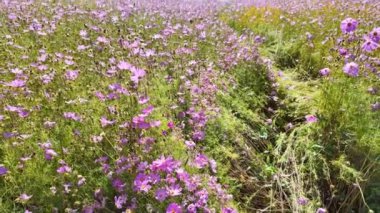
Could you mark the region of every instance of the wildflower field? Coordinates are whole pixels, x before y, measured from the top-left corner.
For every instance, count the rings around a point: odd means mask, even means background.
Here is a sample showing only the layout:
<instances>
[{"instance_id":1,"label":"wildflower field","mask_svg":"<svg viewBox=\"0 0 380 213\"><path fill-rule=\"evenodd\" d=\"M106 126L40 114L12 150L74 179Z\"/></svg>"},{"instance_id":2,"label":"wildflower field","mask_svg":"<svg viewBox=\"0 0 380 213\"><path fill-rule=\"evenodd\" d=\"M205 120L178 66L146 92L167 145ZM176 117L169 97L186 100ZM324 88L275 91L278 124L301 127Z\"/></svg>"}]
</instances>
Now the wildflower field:
<instances>
[{"instance_id":1,"label":"wildflower field","mask_svg":"<svg viewBox=\"0 0 380 213\"><path fill-rule=\"evenodd\" d=\"M0 213L22 212L29 213L61 212L108 213L113 212L140 213L231 213L276 212L323 213L380 212L380 2L376 0L267 0L0 0Z\"/></svg>"}]
</instances>

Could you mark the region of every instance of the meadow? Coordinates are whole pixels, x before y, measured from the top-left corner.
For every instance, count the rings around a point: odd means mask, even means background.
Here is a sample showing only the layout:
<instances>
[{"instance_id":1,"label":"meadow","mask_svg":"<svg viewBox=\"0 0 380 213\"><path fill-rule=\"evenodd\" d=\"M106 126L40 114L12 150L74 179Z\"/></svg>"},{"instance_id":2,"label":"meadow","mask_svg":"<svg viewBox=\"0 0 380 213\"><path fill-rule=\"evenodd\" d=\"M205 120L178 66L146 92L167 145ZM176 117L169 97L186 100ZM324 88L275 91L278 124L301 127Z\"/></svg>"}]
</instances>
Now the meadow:
<instances>
[{"instance_id":1,"label":"meadow","mask_svg":"<svg viewBox=\"0 0 380 213\"><path fill-rule=\"evenodd\" d=\"M223 1L157 0L74 1L56 0L0 0L0 213L23 212L27 213L64 212L129 212L205 213L298 212L313 213L380 212L380 4L375 0L302 1L258 0Z\"/></svg>"}]
</instances>

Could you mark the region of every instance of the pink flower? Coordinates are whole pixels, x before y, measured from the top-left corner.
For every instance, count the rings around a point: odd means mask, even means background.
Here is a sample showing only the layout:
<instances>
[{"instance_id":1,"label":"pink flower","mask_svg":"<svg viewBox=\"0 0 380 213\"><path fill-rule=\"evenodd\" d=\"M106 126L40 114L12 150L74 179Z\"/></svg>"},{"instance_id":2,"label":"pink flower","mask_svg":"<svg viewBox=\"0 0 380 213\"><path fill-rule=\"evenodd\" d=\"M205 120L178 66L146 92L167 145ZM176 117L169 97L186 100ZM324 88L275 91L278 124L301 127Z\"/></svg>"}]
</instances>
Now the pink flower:
<instances>
[{"instance_id":1,"label":"pink flower","mask_svg":"<svg viewBox=\"0 0 380 213\"><path fill-rule=\"evenodd\" d=\"M130 70L133 66L129 63L124 61L120 61L117 66L120 70Z\"/></svg>"},{"instance_id":2,"label":"pink flower","mask_svg":"<svg viewBox=\"0 0 380 213\"><path fill-rule=\"evenodd\" d=\"M133 67L130 69L132 73L131 80L136 84L138 84L139 80L146 75L146 73L143 69L135 68L137 67Z\"/></svg>"},{"instance_id":3,"label":"pink flower","mask_svg":"<svg viewBox=\"0 0 380 213\"><path fill-rule=\"evenodd\" d=\"M3 84L6 86L17 88L20 87L24 87L26 85L26 81L25 80L17 79L15 80L14 80L10 82Z\"/></svg>"},{"instance_id":4,"label":"pink flower","mask_svg":"<svg viewBox=\"0 0 380 213\"><path fill-rule=\"evenodd\" d=\"M305 118L307 123L314 123L318 121L317 117L314 115L306 115Z\"/></svg>"},{"instance_id":5,"label":"pink flower","mask_svg":"<svg viewBox=\"0 0 380 213\"><path fill-rule=\"evenodd\" d=\"M175 125L173 121L169 121L171 122L168 122L167 127L168 125L168 128L172 129L176 126Z\"/></svg>"},{"instance_id":6,"label":"pink flower","mask_svg":"<svg viewBox=\"0 0 380 213\"><path fill-rule=\"evenodd\" d=\"M20 202L26 202L32 198L32 195L28 195L25 193L24 193L20 195L16 200Z\"/></svg>"},{"instance_id":7,"label":"pink flower","mask_svg":"<svg viewBox=\"0 0 380 213\"><path fill-rule=\"evenodd\" d=\"M114 120L107 120L106 117L102 116L104 117L101 117L100 122L101 122L101 126L104 127L115 124L117 122Z\"/></svg>"}]
</instances>

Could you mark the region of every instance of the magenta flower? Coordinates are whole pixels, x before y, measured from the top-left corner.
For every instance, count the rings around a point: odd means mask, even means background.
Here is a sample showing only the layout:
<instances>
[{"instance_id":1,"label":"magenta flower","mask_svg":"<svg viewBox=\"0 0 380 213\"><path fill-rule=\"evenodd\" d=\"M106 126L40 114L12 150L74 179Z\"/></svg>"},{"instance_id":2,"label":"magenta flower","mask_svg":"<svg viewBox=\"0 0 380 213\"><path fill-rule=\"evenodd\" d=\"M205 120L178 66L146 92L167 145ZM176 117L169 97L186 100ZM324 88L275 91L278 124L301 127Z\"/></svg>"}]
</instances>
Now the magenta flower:
<instances>
[{"instance_id":1,"label":"magenta flower","mask_svg":"<svg viewBox=\"0 0 380 213\"><path fill-rule=\"evenodd\" d=\"M174 122L172 121L170 121L170 123L169 121L167 125L169 129L173 129L175 126Z\"/></svg>"},{"instance_id":2,"label":"magenta flower","mask_svg":"<svg viewBox=\"0 0 380 213\"><path fill-rule=\"evenodd\" d=\"M182 209L181 206L176 203L173 203L169 204L169 205L166 210L166 213L182 213Z\"/></svg>"},{"instance_id":3,"label":"magenta flower","mask_svg":"<svg viewBox=\"0 0 380 213\"><path fill-rule=\"evenodd\" d=\"M307 123L314 123L318 121L317 117L314 115L306 115L305 118Z\"/></svg>"},{"instance_id":4,"label":"magenta flower","mask_svg":"<svg viewBox=\"0 0 380 213\"><path fill-rule=\"evenodd\" d=\"M344 73L352 77L357 77L359 74L359 68L358 64L357 64L354 62L349 62L351 63L347 63L343 68Z\"/></svg>"},{"instance_id":5,"label":"magenta flower","mask_svg":"<svg viewBox=\"0 0 380 213\"><path fill-rule=\"evenodd\" d=\"M8 173L8 169L6 167L2 166L0 166L0 176L3 176L7 174Z\"/></svg>"},{"instance_id":6,"label":"magenta flower","mask_svg":"<svg viewBox=\"0 0 380 213\"><path fill-rule=\"evenodd\" d=\"M23 87L26 85L26 81L25 80L17 79L15 80L14 80L10 82L3 84L6 86L12 87L16 88Z\"/></svg>"},{"instance_id":7,"label":"magenta flower","mask_svg":"<svg viewBox=\"0 0 380 213\"><path fill-rule=\"evenodd\" d=\"M340 27L343 33L347 33L355 31L358 25L358 24L357 20L350 18L346 18L346 19L342 21Z\"/></svg>"},{"instance_id":8,"label":"magenta flower","mask_svg":"<svg viewBox=\"0 0 380 213\"><path fill-rule=\"evenodd\" d=\"M331 72L329 68L325 68L323 69L322 69L318 72L323 76L328 76L330 73Z\"/></svg>"}]
</instances>

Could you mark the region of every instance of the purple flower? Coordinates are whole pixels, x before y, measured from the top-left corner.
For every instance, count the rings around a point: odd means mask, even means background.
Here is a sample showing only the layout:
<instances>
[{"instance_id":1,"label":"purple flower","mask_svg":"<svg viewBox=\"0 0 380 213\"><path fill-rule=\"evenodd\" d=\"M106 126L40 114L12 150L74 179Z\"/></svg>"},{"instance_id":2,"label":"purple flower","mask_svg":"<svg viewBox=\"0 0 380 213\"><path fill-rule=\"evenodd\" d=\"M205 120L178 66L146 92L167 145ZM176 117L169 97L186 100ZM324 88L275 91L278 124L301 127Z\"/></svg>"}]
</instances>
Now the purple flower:
<instances>
[{"instance_id":1,"label":"purple flower","mask_svg":"<svg viewBox=\"0 0 380 213\"><path fill-rule=\"evenodd\" d=\"M145 116L140 116L142 115L133 117L132 121L133 125L135 128L144 129L149 129L151 127L150 123L146 122L145 120Z\"/></svg>"},{"instance_id":2,"label":"purple flower","mask_svg":"<svg viewBox=\"0 0 380 213\"><path fill-rule=\"evenodd\" d=\"M185 146L186 144L187 148L191 149L195 147L197 145L192 141L187 141L189 140L185 141Z\"/></svg>"},{"instance_id":3,"label":"purple flower","mask_svg":"<svg viewBox=\"0 0 380 213\"><path fill-rule=\"evenodd\" d=\"M132 72L131 81L132 81L136 84L138 84L139 80L146 75L146 73L143 69L135 68L137 67L133 67L129 70Z\"/></svg>"},{"instance_id":4,"label":"purple flower","mask_svg":"<svg viewBox=\"0 0 380 213\"><path fill-rule=\"evenodd\" d=\"M379 43L380 41L380 27L376 27L378 28L374 28L370 33L369 36L374 42Z\"/></svg>"},{"instance_id":5,"label":"purple flower","mask_svg":"<svg viewBox=\"0 0 380 213\"><path fill-rule=\"evenodd\" d=\"M316 212L317 213L327 213L327 210L324 208L318 208Z\"/></svg>"},{"instance_id":6,"label":"purple flower","mask_svg":"<svg viewBox=\"0 0 380 213\"><path fill-rule=\"evenodd\" d=\"M364 42L362 46L362 50L366 52L372 52L376 50L379 46L379 45L368 37L366 37Z\"/></svg>"},{"instance_id":7,"label":"purple flower","mask_svg":"<svg viewBox=\"0 0 380 213\"><path fill-rule=\"evenodd\" d=\"M354 19L350 18L346 18L346 19L342 21L340 27L343 33L347 33L355 31L358 25L358 22Z\"/></svg>"},{"instance_id":8,"label":"purple flower","mask_svg":"<svg viewBox=\"0 0 380 213\"><path fill-rule=\"evenodd\" d=\"M167 192L169 195L175 197L173 196L178 196L182 194L181 191L182 193L182 188L179 186L181 185L175 184L173 185L172 185L168 187L167 188Z\"/></svg>"},{"instance_id":9,"label":"purple flower","mask_svg":"<svg viewBox=\"0 0 380 213\"><path fill-rule=\"evenodd\" d=\"M17 88L20 87L24 87L26 85L26 81L25 80L17 79L15 80L14 80L10 82L3 84L6 86Z\"/></svg>"},{"instance_id":10,"label":"purple flower","mask_svg":"<svg viewBox=\"0 0 380 213\"><path fill-rule=\"evenodd\" d=\"M181 206L176 203L173 203L169 204L169 205L166 210L166 213L182 213L182 209Z\"/></svg>"},{"instance_id":11,"label":"purple flower","mask_svg":"<svg viewBox=\"0 0 380 213\"><path fill-rule=\"evenodd\" d=\"M149 97L147 96L140 96L138 100L139 105L140 104L143 104L148 103L149 99Z\"/></svg>"},{"instance_id":12,"label":"purple flower","mask_svg":"<svg viewBox=\"0 0 380 213\"><path fill-rule=\"evenodd\" d=\"M142 173L139 173L136 177L134 181L134 184L135 190L145 192L149 192L152 186L148 183L150 183L149 177L146 175Z\"/></svg>"},{"instance_id":13,"label":"purple flower","mask_svg":"<svg viewBox=\"0 0 380 213\"><path fill-rule=\"evenodd\" d=\"M124 61L120 61L117 66L120 70L130 70L133 66L129 63Z\"/></svg>"},{"instance_id":14,"label":"purple flower","mask_svg":"<svg viewBox=\"0 0 380 213\"><path fill-rule=\"evenodd\" d=\"M171 157L165 158L165 156L161 156L160 158L152 162L152 163L151 167L152 171L162 171L170 173L179 167L180 163L176 161Z\"/></svg>"},{"instance_id":15,"label":"purple flower","mask_svg":"<svg viewBox=\"0 0 380 213\"><path fill-rule=\"evenodd\" d=\"M197 206L195 204L191 204L189 205L188 205L187 209L187 213L197 213Z\"/></svg>"},{"instance_id":16,"label":"purple flower","mask_svg":"<svg viewBox=\"0 0 380 213\"><path fill-rule=\"evenodd\" d=\"M236 213L238 212L234 209L229 207L224 208L222 209L222 213Z\"/></svg>"},{"instance_id":17,"label":"purple flower","mask_svg":"<svg viewBox=\"0 0 380 213\"><path fill-rule=\"evenodd\" d=\"M359 68L358 64L357 64L354 62L349 62L351 63L347 63L343 68L344 73L352 77L357 77L359 74Z\"/></svg>"},{"instance_id":18,"label":"purple flower","mask_svg":"<svg viewBox=\"0 0 380 213\"><path fill-rule=\"evenodd\" d=\"M307 123L314 123L318 121L317 117L314 115L306 115L305 118Z\"/></svg>"},{"instance_id":19,"label":"purple flower","mask_svg":"<svg viewBox=\"0 0 380 213\"><path fill-rule=\"evenodd\" d=\"M72 171L71 167L70 167L66 165L63 165L56 170L56 171L61 174L68 173L70 173Z\"/></svg>"},{"instance_id":20,"label":"purple flower","mask_svg":"<svg viewBox=\"0 0 380 213\"><path fill-rule=\"evenodd\" d=\"M380 102L375 102L377 103L371 104L371 107L372 111L378 111L380 108Z\"/></svg>"},{"instance_id":21,"label":"purple flower","mask_svg":"<svg viewBox=\"0 0 380 213\"><path fill-rule=\"evenodd\" d=\"M52 160L53 158L54 157L58 155L53 149L46 149L45 152L45 159L48 160Z\"/></svg>"},{"instance_id":22,"label":"purple flower","mask_svg":"<svg viewBox=\"0 0 380 213\"><path fill-rule=\"evenodd\" d=\"M80 116L77 114L73 112L64 112L64 116L66 119L70 119L75 121L79 121L81 120L81 116Z\"/></svg>"},{"instance_id":23,"label":"purple flower","mask_svg":"<svg viewBox=\"0 0 380 213\"><path fill-rule=\"evenodd\" d=\"M115 196L114 199L115 205L117 209L119 209L123 208L123 205L126 204L127 198L128 197L124 194L120 196Z\"/></svg>"},{"instance_id":24,"label":"purple flower","mask_svg":"<svg viewBox=\"0 0 380 213\"><path fill-rule=\"evenodd\" d=\"M210 159L209 162L211 171L214 173L217 173L217 164L215 160L214 159Z\"/></svg>"},{"instance_id":25,"label":"purple flower","mask_svg":"<svg viewBox=\"0 0 380 213\"><path fill-rule=\"evenodd\" d=\"M309 202L309 200L308 199L304 197L300 197L297 201L298 204L304 206L308 204Z\"/></svg>"},{"instance_id":26,"label":"purple flower","mask_svg":"<svg viewBox=\"0 0 380 213\"><path fill-rule=\"evenodd\" d=\"M78 73L79 74L77 70L70 70L65 73L65 78L68 80L74 80L78 77Z\"/></svg>"},{"instance_id":27,"label":"purple flower","mask_svg":"<svg viewBox=\"0 0 380 213\"><path fill-rule=\"evenodd\" d=\"M18 112L19 117L24 118L28 117L29 115L29 111L28 111L24 109L20 110Z\"/></svg>"},{"instance_id":28,"label":"purple flower","mask_svg":"<svg viewBox=\"0 0 380 213\"><path fill-rule=\"evenodd\" d=\"M119 192L125 191L124 190L124 188L126 184L120 179L118 178L116 178L112 180L112 186Z\"/></svg>"},{"instance_id":29,"label":"purple flower","mask_svg":"<svg viewBox=\"0 0 380 213\"><path fill-rule=\"evenodd\" d=\"M158 201L163 202L168 196L167 190L165 188L161 188L157 190L156 189L155 196L155 197Z\"/></svg>"},{"instance_id":30,"label":"purple flower","mask_svg":"<svg viewBox=\"0 0 380 213\"><path fill-rule=\"evenodd\" d=\"M328 76L330 73L331 72L329 68L325 68L323 69L322 69L318 72L323 76Z\"/></svg>"},{"instance_id":31,"label":"purple flower","mask_svg":"<svg viewBox=\"0 0 380 213\"><path fill-rule=\"evenodd\" d=\"M106 37L100 36L97 38L97 42L101 44L108 44L109 42L109 41Z\"/></svg>"},{"instance_id":32,"label":"purple flower","mask_svg":"<svg viewBox=\"0 0 380 213\"><path fill-rule=\"evenodd\" d=\"M343 56L347 55L348 51L346 50L348 49L342 48L339 49L339 53L342 57Z\"/></svg>"},{"instance_id":33,"label":"purple flower","mask_svg":"<svg viewBox=\"0 0 380 213\"><path fill-rule=\"evenodd\" d=\"M3 176L7 174L8 173L8 169L6 167L2 166L0 166L0 176Z\"/></svg>"},{"instance_id":34,"label":"purple flower","mask_svg":"<svg viewBox=\"0 0 380 213\"><path fill-rule=\"evenodd\" d=\"M207 166L208 166L208 159L205 155L201 154L198 154L195 158L194 163L195 167L201 169Z\"/></svg>"},{"instance_id":35,"label":"purple flower","mask_svg":"<svg viewBox=\"0 0 380 213\"><path fill-rule=\"evenodd\" d=\"M173 121L169 121L171 122L168 122L167 127L168 125L168 128L172 129L176 126L175 125Z\"/></svg>"},{"instance_id":36,"label":"purple flower","mask_svg":"<svg viewBox=\"0 0 380 213\"><path fill-rule=\"evenodd\" d=\"M107 120L106 117L102 116L100 120L101 124L101 125L103 128L108 126L111 125L115 124L116 121L115 120L111 121L112 120Z\"/></svg>"},{"instance_id":37,"label":"purple flower","mask_svg":"<svg viewBox=\"0 0 380 213\"><path fill-rule=\"evenodd\" d=\"M204 140L205 137L205 133L202 131L195 131L192 136L192 139L197 142Z\"/></svg>"}]
</instances>

